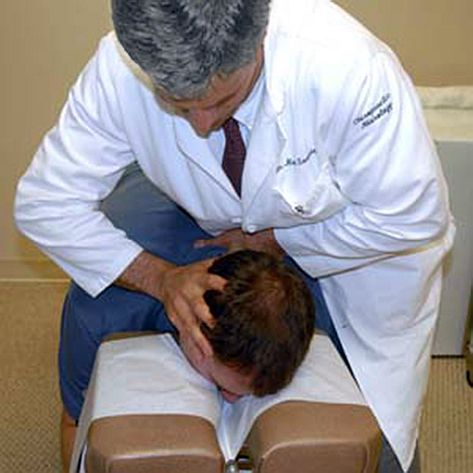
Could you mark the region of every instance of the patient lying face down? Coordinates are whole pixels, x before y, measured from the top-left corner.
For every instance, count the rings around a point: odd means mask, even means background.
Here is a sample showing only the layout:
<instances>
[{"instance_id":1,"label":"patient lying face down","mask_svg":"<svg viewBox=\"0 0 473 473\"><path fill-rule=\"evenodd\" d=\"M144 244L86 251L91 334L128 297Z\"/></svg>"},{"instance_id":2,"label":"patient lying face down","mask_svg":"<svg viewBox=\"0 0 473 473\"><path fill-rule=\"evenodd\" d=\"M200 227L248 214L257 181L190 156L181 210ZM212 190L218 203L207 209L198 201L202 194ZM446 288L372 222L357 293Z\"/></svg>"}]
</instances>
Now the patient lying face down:
<instances>
[{"instance_id":1,"label":"patient lying face down","mask_svg":"<svg viewBox=\"0 0 473 473\"><path fill-rule=\"evenodd\" d=\"M226 254L214 262L208 271L229 280L223 291L207 291L204 297L215 320L213 328L202 323L201 329L213 348L214 355L199 361L189 358L194 367L203 375L218 386L226 401L234 402L243 395L252 394L259 396L275 393L289 383L306 354L313 334L315 310L310 292L301 278L280 260L265 253L247 250ZM189 355L184 345L182 350Z\"/></svg>"}]
</instances>

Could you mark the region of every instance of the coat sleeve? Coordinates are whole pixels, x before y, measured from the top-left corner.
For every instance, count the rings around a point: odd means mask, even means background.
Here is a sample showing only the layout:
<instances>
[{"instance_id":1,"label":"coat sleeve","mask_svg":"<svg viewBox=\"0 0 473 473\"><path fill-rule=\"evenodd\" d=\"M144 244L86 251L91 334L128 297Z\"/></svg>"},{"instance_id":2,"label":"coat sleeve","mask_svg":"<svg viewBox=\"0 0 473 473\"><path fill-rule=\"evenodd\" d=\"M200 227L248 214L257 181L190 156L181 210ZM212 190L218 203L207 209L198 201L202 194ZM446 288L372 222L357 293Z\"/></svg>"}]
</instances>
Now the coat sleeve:
<instances>
[{"instance_id":1,"label":"coat sleeve","mask_svg":"<svg viewBox=\"0 0 473 473\"><path fill-rule=\"evenodd\" d=\"M57 124L45 137L26 172L18 184L15 205L15 217L18 228L39 246L41 250L61 267L88 293L95 296L114 281L141 250L137 244L127 238L124 232L114 227L99 209L99 202L109 194L119 180L126 166L134 160L121 121L121 113L114 83L119 79L122 67L112 36L107 36L101 43L96 53L84 70L71 90Z\"/></svg>"},{"instance_id":2,"label":"coat sleeve","mask_svg":"<svg viewBox=\"0 0 473 473\"><path fill-rule=\"evenodd\" d=\"M275 230L276 237L281 246L312 276L322 276L357 268L394 255L414 250L439 238L445 233L450 219L446 187L435 148L429 135L413 85L392 54L388 51L376 53L367 66L352 72L339 93L326 140L332 166L331 170L334 183L349 203L344 209L324 220L315 223Z\"/></svg>"}]
</instances>

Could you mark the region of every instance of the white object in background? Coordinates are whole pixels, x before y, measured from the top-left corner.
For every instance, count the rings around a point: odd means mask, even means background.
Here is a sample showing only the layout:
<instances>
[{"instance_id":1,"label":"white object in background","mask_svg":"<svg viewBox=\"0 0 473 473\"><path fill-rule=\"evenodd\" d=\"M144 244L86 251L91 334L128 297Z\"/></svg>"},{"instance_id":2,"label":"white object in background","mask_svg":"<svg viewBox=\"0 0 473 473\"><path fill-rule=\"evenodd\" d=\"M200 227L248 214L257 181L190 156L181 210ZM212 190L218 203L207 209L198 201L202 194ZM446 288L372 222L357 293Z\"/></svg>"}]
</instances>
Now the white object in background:
<instances>
[{"instance_id":1,"label":"white object in background","mask_svg":"<svg viewBox=\"0 0 473 473\"><path fill-rule=\"evenodd\" d=\"M473 282L473 87L440 87L438 88L418 88L428 124L437 148L449 188L451 208L456 220L457 231L453 248L446 262L438 326L433 351L434 355L461 355L471 289Z\"/></svg>"}]
</instances>

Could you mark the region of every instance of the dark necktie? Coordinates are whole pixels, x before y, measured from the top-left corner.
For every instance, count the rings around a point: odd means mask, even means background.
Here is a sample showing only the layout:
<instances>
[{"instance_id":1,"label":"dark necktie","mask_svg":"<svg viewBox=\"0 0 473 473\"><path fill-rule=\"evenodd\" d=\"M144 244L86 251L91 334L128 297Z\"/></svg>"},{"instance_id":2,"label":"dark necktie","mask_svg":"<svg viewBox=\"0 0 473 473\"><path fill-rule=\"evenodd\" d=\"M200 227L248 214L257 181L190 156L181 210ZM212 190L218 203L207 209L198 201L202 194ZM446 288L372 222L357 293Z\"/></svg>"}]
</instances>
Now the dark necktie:
<instances>
[{"instance_id":1,"label":"dark necktie","mask_svg":"<svg viewBox=\"0 0 473 473\"><path fill-rule=\"evenodd\" d=\"M245 146L241 135L238 123L235 119L231 117L224 123L223 128L225 136L225 145L222 166L238 195L241 196L241 180L243 169L246 152Z\"/></svg>"}]
</instances>

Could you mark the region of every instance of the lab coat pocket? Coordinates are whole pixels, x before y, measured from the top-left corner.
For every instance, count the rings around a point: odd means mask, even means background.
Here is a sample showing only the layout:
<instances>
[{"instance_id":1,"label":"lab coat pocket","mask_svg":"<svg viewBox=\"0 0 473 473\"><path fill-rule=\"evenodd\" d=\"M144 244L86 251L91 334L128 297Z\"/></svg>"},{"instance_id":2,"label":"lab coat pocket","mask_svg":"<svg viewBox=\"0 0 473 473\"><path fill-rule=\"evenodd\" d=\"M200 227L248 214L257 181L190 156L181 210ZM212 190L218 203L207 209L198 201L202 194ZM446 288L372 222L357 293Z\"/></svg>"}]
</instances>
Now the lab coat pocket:
<instances>
[{"instance_id":1,"label":"lab coat pocket","mask_svg":"<svg viewBox=\"0 0 473 473\"><path fill-rule=\"evenodd\" d=\"M282 210L286 218L290 218L294 223L315 222L326 219L346 206L349 202L342 194L333 179L331 169L331 164L328 158L324 158L314 148L298 158L286 158L278 167L276 172L274 189L286 205Z\"/></svg>"}]
</instances>

